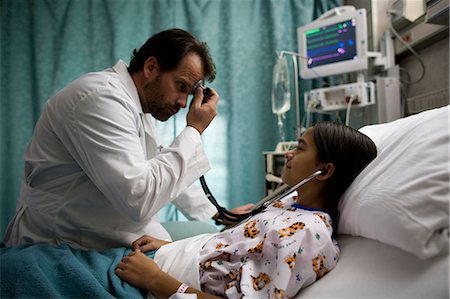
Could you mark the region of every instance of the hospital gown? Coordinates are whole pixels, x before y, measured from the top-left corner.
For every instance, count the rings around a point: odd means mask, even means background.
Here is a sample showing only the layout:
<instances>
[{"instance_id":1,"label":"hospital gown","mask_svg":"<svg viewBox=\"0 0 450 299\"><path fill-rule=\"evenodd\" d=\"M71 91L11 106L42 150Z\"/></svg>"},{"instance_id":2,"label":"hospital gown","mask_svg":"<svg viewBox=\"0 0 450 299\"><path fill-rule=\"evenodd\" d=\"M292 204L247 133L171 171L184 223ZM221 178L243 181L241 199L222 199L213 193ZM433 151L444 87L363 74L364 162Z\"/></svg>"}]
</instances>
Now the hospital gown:
<instances>
[{"instance_id":1,"label":"hospital gown","mask_svg":"<svg viewBox=\"0 0 450 299\"><path fill-rule=\"evenodd\" d=\"M336 265L339 254L339 249L336 241L332 239L331 217L326 212L306 208L291 202L276 201L267 208L264 212L252 217L240 225L217 234L206 242L200 252L199 267L202 290L209 293L225 296L229 298L245 297L260 298L277 298L292 297L303 287L307 286L322 277Z\"/></svg>"}]
</instances>

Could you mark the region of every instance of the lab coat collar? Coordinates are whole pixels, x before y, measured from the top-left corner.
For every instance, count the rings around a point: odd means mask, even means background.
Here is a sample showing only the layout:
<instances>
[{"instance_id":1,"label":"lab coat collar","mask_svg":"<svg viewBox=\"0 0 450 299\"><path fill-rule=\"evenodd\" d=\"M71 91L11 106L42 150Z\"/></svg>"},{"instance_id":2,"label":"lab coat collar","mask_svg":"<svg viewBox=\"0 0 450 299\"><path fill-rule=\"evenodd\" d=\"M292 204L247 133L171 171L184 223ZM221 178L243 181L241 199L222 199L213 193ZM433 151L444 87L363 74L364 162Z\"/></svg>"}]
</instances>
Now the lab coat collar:
<instances>
[{"instance_id":1,"label":"lab coat collar","mask_svg":"<svg viewBox=\"0 0 450 299\"><path fill-rule=\"evenodd\" d=\"M142 115L143 111L138 92L133 80L131 76L128 71L128 67L126 63L122 60L120 60L113 66L113 70L118 74L121 81L126 87L127 89L130 93L135 103L139 113Z\"/></svg>"},{"instance_id":2,"label":"lab coat collar","mask_svg":"<svg viewBox=\"0 0 450 299\"><path fill-rule=\"evenodd\" d=\"M162 147L159 143L155 123L156 120L148 113L144 114L136 86L130 74L129 74L127 66L125 62L120 60L113 66L113 70L118 74L121 81L129 92L137 108L140 115L146 137L145 138L145 146L148 157L154 157L157 153Z\"/></svg>"}]
</instances>

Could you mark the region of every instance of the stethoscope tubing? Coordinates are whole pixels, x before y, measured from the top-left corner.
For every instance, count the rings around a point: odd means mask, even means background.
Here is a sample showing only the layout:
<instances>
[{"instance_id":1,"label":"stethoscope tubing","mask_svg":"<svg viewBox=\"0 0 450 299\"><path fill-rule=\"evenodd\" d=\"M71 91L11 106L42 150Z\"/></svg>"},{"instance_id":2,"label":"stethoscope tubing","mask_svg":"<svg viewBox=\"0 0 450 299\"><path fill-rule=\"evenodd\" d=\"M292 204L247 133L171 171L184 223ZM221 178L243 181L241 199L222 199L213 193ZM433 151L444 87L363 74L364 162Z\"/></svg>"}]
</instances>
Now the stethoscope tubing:
<instances>
[{"instance_id":1,"label":"stethoscope tubing","mask_svg":"<svg viewBox=\"0 0 450 299\"><path fill-rule=\"evenodd\" d=\"M293 192L319 175L323 174L324 170L318 170L309 176L299 182L290 188L286 185L283 186L275 190L274 193L264 198L256 204L252 211L244 214L236 214L229 211L223 207L219 205L217 201L209 189L206 183L204 176L200 176L200 182L204 192L207 197L210 201L216 208L221 218L222 219L233 223L237 223L242 221L265 210L271 203L282 198L287 195Z\"/></svg>"}]
</instances>

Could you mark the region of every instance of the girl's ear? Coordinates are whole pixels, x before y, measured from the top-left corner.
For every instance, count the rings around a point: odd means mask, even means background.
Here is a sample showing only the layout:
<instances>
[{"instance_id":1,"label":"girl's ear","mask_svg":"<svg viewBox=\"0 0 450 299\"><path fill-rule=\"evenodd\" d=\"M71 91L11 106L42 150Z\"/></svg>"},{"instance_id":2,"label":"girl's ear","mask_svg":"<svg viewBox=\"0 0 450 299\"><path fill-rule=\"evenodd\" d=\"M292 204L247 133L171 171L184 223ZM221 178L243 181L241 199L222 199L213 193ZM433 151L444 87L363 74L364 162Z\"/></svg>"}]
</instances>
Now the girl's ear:
<instances>
[{"instance_id":1,"label":"girl's ear","mask_svg":"<svg viewBox=\"0 0 450 299\"><path fill-rule=\"evenodd\" d=\"M335 167L333 163L326 163L322 168L322 174L316 177L316 179L321 180L319 181L324 181L332 177L334 173L335 169Z\"/></svg>"},{"instance_id":2,"label":"girl's ear","mask_svg":"<svg viewBox=\"0 0 450 299\"><path fill-rule=\"evenodd\" d=\"M156 72L159 68L157 60L154 56L150 56L145 62L143 68L143 72L145 77L148 78L153 76L154 77L156 73Z\"/></svg>"}]
</instances>

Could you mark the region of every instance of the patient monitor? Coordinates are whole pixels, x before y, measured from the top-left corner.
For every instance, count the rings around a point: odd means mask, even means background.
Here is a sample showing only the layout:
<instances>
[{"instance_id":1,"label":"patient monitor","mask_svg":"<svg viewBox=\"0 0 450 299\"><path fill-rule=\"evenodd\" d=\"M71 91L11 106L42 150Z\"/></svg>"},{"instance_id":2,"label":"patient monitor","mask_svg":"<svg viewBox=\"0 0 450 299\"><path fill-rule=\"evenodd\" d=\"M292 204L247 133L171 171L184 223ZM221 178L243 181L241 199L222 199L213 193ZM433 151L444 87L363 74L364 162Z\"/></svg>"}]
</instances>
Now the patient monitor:
<instances>
[{"instance_id":1,"label":"patient monitor","mask_svg":"<svg viewBox=\"0 0 450 299\"><path fill-rule=\"evenodd\" d=\"M375 104L375 83L366 81L362 72L368 69L368 41L366 9L356 9L352 6L342 6L329 11L313 22L297 29L299 55L306 57L300 64L300 76L304 79L311 79L353 72L358 72L357 82L312 90L305 93L305 106L307 110L315 112L332 111L349 108L349 106L362 107Z\"/></svg>"},{"instance_id":2,"label":"patient monitor","mask_svg":"<svg viewBox=\"0 0 450 299\"><path fill-rule=\"evenodd\" d=\"M301 27L297 29L299 55L306 57L306 62L300 63L300 76L304 79L309 79L350 72L365 70L368 68L367 46L367 32L366 9L360 9L356 10L353 6L343 6L324 14L318 19L313 22Z\"/></svg>"}]
</instances>

